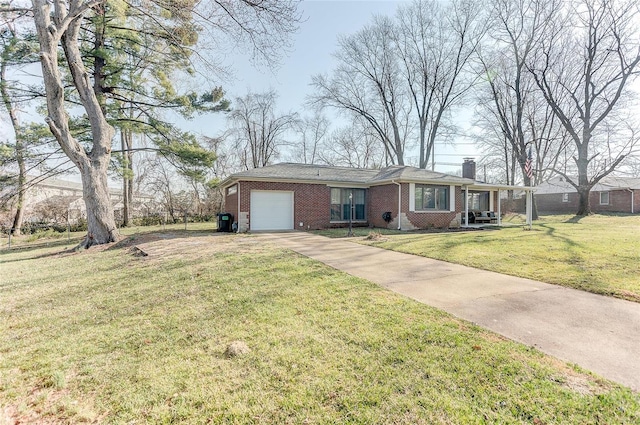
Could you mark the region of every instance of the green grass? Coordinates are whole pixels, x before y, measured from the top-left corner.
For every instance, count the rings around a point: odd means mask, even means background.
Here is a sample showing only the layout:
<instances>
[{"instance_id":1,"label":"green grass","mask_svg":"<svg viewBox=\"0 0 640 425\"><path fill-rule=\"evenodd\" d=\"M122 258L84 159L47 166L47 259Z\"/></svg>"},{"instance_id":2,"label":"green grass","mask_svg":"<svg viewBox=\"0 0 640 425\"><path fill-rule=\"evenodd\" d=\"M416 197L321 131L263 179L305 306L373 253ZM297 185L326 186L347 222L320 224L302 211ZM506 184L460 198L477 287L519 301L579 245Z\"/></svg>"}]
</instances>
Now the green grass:
<instances>
[{"instance_id":1,"label":"green grass","mask_svg":"<svg viewBox=\"0 0 640 425\"><path fill-rule=\"evenodd\" d=\"M60 253L60 247L42 247L0 252L0 413L23 422L60 423L157 423L282 424L291 423L352 424L569 423L640 423L640 395L429 307L401 297L361 279L354 278L299 255L263 243L250 236L175 232L171 235L136 236L137 244L149 239L157 241L141 246L151 254L147 257L134 257L126 242L106 250L92 249L76 253ZM225 358L225 346L235 340L244 340L252 350L245 357Z\"/></svg>"},{"instance_id":2,"label":"green grass","mask_svg":"<svg viewBox=\"0 0 640 425\"><path fill-rule=\"evenodd\" d=\"M390 235L399 235L406 234L406 232L395 229L375 228L374 229L367 227L352 227L352 233L354 237L366 237L371 234ZM331 229L326 229L313 231L312 233L327 237L334 238L339 238L348 237L349 228L333 228Z\"/></svg>"},{"instance_id":3,"label":"green grass","mask_svg":"<svg viewBox=\"0 0 640 425\"><path fill-rule=\"evenodd\" d=\"M498 272L542 281L640 302L640 215L593 215L578 219L572 216L547 216L535 221L531 231L521 227L454 233L389 235L384 240L365 242L384 248L423 256Z\"/></svg>"},{"instance_id":4,"label":"green grass","mask_svg":"<svg viewBox=\"0 0 640 425\"><path fill-rule=\"evenodd\" d=\"M86 235L87 231L70 232L69 234L65 232L58 232L48 229L48 230L11 238L11 249L16 249L53 246L71 248L78 245ZM218 225L214 222L198 222L194 223L188 223L186 231L184 223L148 226L132 226L119 229L121 236L132 236L160 231L195 232L215 232ZM5 234L0 234L0 251L9 249L9 237Z\"/></svg>"}]
</instances>

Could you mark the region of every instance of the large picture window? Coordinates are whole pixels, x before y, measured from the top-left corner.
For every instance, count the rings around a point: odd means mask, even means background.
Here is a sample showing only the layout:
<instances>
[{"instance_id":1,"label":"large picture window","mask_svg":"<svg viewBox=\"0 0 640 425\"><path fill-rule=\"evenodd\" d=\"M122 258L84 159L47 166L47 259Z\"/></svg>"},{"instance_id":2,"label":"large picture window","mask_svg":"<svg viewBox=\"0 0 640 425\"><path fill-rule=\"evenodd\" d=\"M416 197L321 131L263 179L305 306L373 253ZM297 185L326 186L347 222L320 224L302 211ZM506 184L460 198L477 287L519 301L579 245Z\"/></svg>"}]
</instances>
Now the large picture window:
<instances>
[{"instance_id":1,"label":"large picture window","mask_svg":"<svg viewBox=\"0 0 640 425\"><path fill-rule=\"evenodd\" d=\"M419 185L415 185L415 207L416 211L425 210L436 210L449 211L449 193L450 189L449 186Z\"/></svg>"},{"instance_id":2,"label":"large picture window","mask_svg":"<svg viewBox=\"0 0 640 425\"><path fill-rule=\"evenodd\" d=\"M351 202L348 195L352 194L353 198L353 213L352 220L366 220L365 195L367 190L363 189L335 188L331 188L331 221L348 221L350 217Z\"/></svg>"},{"instance_id":3,"label":"large picture window","mask_svg":"<svg viewBox=\"0 0 640 425\"><path fill-rule=\"evenodd\" d=\"M468 206L469 210L474 211L486 211L490 210L490 192L486 191L482 192L468 192Z\"/></svg>"}]
</instances>

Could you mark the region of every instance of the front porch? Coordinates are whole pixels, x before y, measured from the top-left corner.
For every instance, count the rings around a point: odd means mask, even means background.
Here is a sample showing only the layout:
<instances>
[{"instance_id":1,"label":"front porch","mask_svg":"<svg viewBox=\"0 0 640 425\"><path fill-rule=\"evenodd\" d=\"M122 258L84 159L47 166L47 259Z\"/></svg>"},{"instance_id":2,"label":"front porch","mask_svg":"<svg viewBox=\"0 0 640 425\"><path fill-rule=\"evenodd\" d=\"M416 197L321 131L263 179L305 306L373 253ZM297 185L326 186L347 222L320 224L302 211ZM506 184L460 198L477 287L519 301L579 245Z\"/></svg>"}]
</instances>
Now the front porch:
<instances>
[{"instance_id":1,"label":"front porch","mask_svg":"<svg viewBox=\"0 0 640 425\"><path fill-rule=\"evenodd\" d=\"M501 193L504 191L524 190L526 198L526 225L531 226L532 222L532 188L528 187L503 185L495 185L483 183L474 183L476 184L463 186L462 194L463 196L463 209L462 214L461 227L475 228L484 227L501 227L505 225L502 221L502 204ZM481 214L479 218L481 222L476 223L475 218L476 214Z\"/></svg>"}]
</instances>

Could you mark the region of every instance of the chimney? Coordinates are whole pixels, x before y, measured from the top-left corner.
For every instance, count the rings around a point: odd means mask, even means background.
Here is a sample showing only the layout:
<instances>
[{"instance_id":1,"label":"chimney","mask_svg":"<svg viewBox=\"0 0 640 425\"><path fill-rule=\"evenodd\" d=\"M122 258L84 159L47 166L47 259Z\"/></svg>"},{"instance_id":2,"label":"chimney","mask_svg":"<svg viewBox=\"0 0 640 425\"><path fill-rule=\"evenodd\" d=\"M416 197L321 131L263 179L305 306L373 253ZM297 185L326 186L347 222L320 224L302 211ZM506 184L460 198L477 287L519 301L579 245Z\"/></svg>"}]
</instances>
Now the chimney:
<instances>
[{"instance_id":1,"label":"chimney","mask_svg":"<svg viewBox=\"0 0 640 425\"><path fill-rule=\"evenodd\" d=\"M476 180L476 164L474 158L464 158L464 162L462 165L462 177L474 180Z\"/></svg>"}]
</instances>

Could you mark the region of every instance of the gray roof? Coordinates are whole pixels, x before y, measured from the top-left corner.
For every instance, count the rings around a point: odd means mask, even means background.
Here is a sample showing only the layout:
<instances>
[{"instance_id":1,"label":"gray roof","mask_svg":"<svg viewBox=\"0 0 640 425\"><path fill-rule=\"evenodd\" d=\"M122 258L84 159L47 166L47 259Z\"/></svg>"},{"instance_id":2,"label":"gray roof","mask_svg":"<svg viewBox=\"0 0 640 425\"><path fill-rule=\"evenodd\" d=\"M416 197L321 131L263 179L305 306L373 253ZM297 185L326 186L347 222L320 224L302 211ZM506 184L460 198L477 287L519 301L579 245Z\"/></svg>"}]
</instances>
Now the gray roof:
<instances>
[{"instance_id":1,"label":"gray roof","mask_svg":"<svg viewBox=\"0 0 640 425\"><path fill-rule=\"evenodd\" d=\"M610 176L603 179L603 185L609 186L613 189L640 189L640 178L630 178L624 177Z\"/></svg>"},{"instance_id":2,"label":"gray roof","mask_svg":"<svg viewBox=\"0 0 640 425\"><path fill-rule=\"evenodd\" d=\"M409 166L389 166L379 171L375 177L370 181L371 183L394 180L419 182L423 181L434 182L441 182L444 184L474 184L473 180L456 176L436 172Z\"/></svg>"},{"instance_id":3,"label":"gray roof","mask_svg":"<svg viewBox=\"0 0 640 425\"><path fill-rule=\"evenodd\" d=\"M629 178L613 176L607 176L592 188L593 192L631 189L640 190L640 178ZM557 176L550 179L549 181L542 183L536 187L536 194L542 194L573 193L577 192L575 188L562 177Z\"/></svg>"},{"instance_id":4,"label":"gray roof","mask_svg":"<svg viewBox=\"0 0 640 425\"><path fill-rule=\"evenodd\" d=\"M394 180L399 181L424 182L448 184L474 184L473 180L417 168L409 166L390 166L380 170L330 166L289 163L281 163L233 174L222 183L223 187L229 185L238 180L256 179L261 180L284 180L312 182L330 182L369 185L380 184Z\"/></svg>"},{"instance_id":5,"label":"gray roof","mask_svg":"<svg viewBox=\"0 0 640 425\"><path fill-rule=\"evenodd\" d=\"M364 169L318 165L287 163L280 163L233 174L230 178L243 180L248 178L271 179L294 180L317 181L327 181L361 183L365 183L377 174L378 170Z\"/></svg>"}]
</instances>

